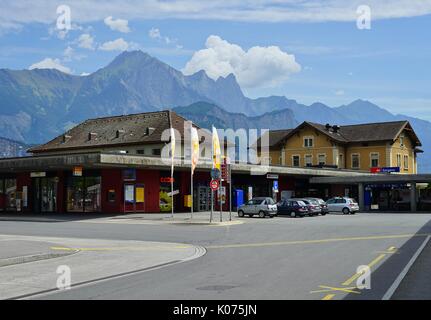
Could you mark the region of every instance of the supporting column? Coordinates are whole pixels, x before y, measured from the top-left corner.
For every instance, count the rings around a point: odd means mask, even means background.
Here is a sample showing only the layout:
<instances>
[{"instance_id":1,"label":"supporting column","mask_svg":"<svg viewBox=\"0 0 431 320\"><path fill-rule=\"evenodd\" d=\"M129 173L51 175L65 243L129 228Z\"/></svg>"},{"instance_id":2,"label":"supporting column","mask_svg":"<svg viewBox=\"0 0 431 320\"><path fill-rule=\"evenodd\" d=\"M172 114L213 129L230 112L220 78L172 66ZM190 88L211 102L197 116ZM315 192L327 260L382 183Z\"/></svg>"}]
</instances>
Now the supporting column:
<instances>
[{"instance_id":1,"label":"supporting column","mask_svg":"<svg viewBox=\"0 0 431 320\"><path fill-rule=\"evenodd\" d=\"M365 210L364 199L364 187L363 183L359 183L358 186L358 200L360 211L364 211Z\"/></svg>"},{"instance_id":2,"label":"supporting column","mask_svg":"<svg viewBox=\"0 0 431 320\"><path fill-rule=\"evenodd\" d=\"M411 182L410 198L411 210L413 212L415 212L417 210L416 193L416 182Z\"/></svg>"}]
</instances>

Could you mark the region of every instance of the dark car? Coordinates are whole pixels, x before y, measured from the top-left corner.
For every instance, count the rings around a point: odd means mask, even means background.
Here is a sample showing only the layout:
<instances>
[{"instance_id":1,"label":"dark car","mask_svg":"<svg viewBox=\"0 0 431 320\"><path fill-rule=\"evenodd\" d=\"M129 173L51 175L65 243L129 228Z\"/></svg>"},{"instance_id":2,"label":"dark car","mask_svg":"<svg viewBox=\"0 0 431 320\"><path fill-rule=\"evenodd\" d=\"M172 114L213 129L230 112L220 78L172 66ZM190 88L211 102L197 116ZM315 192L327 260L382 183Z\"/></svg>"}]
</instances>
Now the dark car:
<instances>
[{"instance_id":1,"label":"dark car","mask_svg":"<svg viewBox=\"0 0 431 320\"><path fill-rule=\"evenodd\" d=\"M302 201L307 205L308 209L308 215L311 216L316 216L320 214L321 214L322 210L319 203L315 200L314 200L307 198L300 198L302 199L297 199Z\"/></svg>"},{"instance_id":2,"label":"dark car","mask_svg":"<svg viewBox=\"0 0 431 320\"><path fill-rule=\"evenodd\" d=\"M319 213L323 216L329 213L329 211L328 207L326 203L323 199L319 198L305 198L308 199L313 200L319 203L319 204L321 208L321 213Z\"/></svg>"},{"instance_id":3,"label":"dark car","mask_svg":"<svg viewBox=\"0 0 431 320\"><path fill-rule=\"evenodd\" d=\"M303 202L299 200L295 200L289 199L288 200L284 200L280 201L277 205L278 209L278 215L288 215L292 217L303 217L308 214L308 210L307 205Z\"/></svg>"}]
</instances>

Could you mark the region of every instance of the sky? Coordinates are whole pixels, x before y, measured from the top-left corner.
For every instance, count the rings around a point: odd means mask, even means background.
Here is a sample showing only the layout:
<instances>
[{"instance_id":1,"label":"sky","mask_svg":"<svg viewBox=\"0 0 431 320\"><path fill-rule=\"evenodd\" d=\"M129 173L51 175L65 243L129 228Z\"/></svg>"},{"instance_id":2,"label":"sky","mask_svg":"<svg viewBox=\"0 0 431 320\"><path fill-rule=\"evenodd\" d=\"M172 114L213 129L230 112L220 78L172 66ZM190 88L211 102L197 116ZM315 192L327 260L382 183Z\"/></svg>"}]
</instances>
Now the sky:
<instances>
[{"instance_id":1,"label":"sky","mask_svg":"<svg viewBox=\"0 0 431 320\"><path fill-rule=\"evenodd\" d=\"M65 0L1 0L0 5L0 68L17 69L54 68L82 77L105 66L124 50L142 50L186 74L204 70L214 79L234 73L246 96L253 98L272 95L283 95L304 104L320 102L336 107L360 99L369 100L392 112L431 120L431 0L351 0L240 0L203 1L199 0L133 0L129 1Z\"/></svg>"}]
</instances>

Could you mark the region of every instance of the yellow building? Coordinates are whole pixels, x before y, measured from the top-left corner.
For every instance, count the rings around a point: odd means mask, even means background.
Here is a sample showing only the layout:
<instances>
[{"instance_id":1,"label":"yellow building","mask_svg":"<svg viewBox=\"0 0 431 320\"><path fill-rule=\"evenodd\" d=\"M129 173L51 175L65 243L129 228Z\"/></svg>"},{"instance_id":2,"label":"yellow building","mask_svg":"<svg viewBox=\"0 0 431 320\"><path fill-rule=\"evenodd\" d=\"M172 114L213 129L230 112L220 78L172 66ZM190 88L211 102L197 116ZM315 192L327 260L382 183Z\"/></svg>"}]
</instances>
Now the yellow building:
<instances>
[{"instance_id":1,"label":"yellow building","mask_svg":"<svg viewBox=\"0 0 431 320\"><path fill-rule=\"evenodd\" d=\"M325 125L308 122L304 122L294 129L269 131L269 156L271 165L282 165L294 167L303 167L312 166L331 167L364 171L369 171L373 168L390 167L399 167L401 173L417 173L416 155L420 152L421 143L408 121L391 122L338 126Z\"/></svg>"}]
</instances>

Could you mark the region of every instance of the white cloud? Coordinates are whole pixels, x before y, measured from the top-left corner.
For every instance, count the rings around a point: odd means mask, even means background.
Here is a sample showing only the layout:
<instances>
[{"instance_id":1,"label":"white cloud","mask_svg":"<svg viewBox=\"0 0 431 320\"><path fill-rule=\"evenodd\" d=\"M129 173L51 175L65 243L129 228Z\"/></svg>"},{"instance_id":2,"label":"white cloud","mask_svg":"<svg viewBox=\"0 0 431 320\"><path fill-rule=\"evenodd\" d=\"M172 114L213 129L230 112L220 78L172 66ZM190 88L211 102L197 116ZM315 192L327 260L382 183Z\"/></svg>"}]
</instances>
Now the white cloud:
<instances>
[{"instance_id":1,"label":"white cloud","mask_svg":"<svg viewBox=\"0 0 431 320\"><path fill-rule=\"evenodd\" d=\"M116 20L111 16L108 17L104 19L104 21L105 24L110 27L111 30L118 31L124 33L129 33L130 31L130 29L128 25L128 20L120 19L116 19Z\"/></svg>"},{"instance_id":2,"label":"white cloud","mask_svg":"<svg viewBox=\"0 0 431 320\"><path fill-rule=\"evenodd\" d=\"M335 95L340 96L341 96L345 95L345 91L343 90L337 90L336 92L335 90Z\"/></svg>"},{"instance_id":3,"label":"white cloud","mask_svg":"<svg viewBox=\"0 0 431 320\"><path fill-rule=\"evenodd\" d=\"M191 0L172 0L168 1L144 0L111 0L106 4L101 5L99 0L74 0L71 6L73 23L87 23L103 20L109 16L122 16L128 19L163 19L167 18L184 19L197 19L243 21L278 22L283 21L294 22L349 21L355 23L357 18L356 8L360 5L364 5L364 0L309 0L305 1L293 0L221 0L213 1ZM55 13L58 5L63 3L59 0L46 0L42 1L24 0L16 0L12 1L2 1L0 13L0 28L16 27L25 24L36 23L54 24L56 17ZM367 0L365 3L371 7L373 20L420 16L431 14L431 0Z\"/></svg>"},{"instance_id":4,"label":"white cloud","mask_svg":"<svg viewBox=\"0 0 431 320\"><path fill-rule=\"evenodd\" d=\"M39 69L55 69L65 73L70 74L72 73L70 69L68 67L61 65L61 63L59 59L45 58L45 59L30 66L28 70Z\"/></svg>"},{"instance_id":5,"label":"white cloud","mask_svg":"<svg viewBox=\"0 0 431 320\"><path fill-rule=\"evenodd\" d=\"M80 76L85 77L90 75L92 73L82 72L80 75Z\"/></svg>"},{"instance_id":6,"label":"white cloud","mask_svg":"<svg viewBox=\"0 0 431 320\"><path fill-rule=\"evenodd\" d=\"M102 44L99 48L100 50L107 51L125 51L129 48L129 44L122 38L120 38L115 40L106 42Z\"/></svg>"},{"instance_id":7,"label":"white cloud","mask_svg":"<svg viewBox=\"0 0 431 320\"><path fill-rule=\"evenodd\" d=\"M87 34L82 34L77 40L78 47L87 49L92 50L94 50L94 39L91 35L86 33Z\"/></svg>"},{"instance_id":8,"label":"white cloud","mask_svg":"<svg viewBox=\"0 0 431 320\"><path fill-rule=\"evenodd\" d=\"M189 75L204 69L208 76L214 79L221 77L225 77L232 73L237 78L238 82L242 87L247 88L274 86L278 85L288 79L291 74L301 71L301 67L296 61L294 56L282 51L279 47L275 46L265 47L255 46L246 51L242 49L239 45L229 43L218 36L213 35L208 37L206 44L206 48L195 52L193 56L183 69L184 74Z\"/></svg>"},{"instance_id":9,"label":"white cloud","mask_svg":"<svg viewBox=\"0 0 431 320\"><path fill-rule=\"evenodd\" d=\"M154 27L150 29L148 33L149 37L153 39L161 39L161 34L159 29Z\"/></svg>"}]
</instances>

